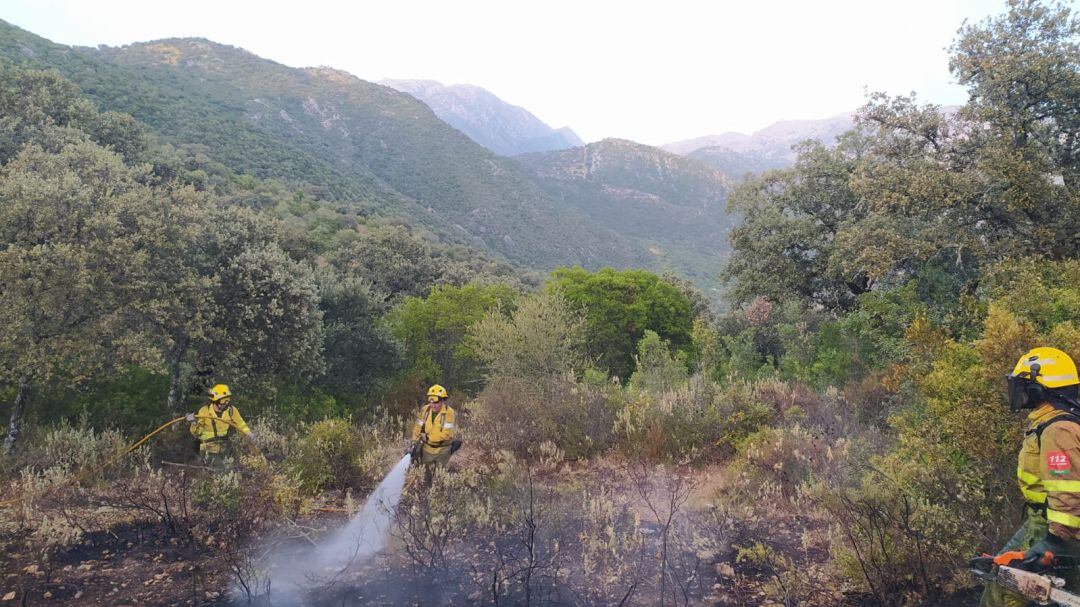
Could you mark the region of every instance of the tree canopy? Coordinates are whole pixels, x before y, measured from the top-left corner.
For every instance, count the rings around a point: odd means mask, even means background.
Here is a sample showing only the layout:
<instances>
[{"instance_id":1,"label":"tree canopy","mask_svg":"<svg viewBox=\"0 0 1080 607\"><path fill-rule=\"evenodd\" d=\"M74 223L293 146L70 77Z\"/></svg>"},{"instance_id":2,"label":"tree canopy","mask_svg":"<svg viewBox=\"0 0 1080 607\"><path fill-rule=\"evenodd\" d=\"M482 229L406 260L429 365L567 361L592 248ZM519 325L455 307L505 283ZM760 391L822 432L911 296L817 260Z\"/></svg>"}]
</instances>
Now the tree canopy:
<instances>
[{"instance_id":1,"label":"tree canopy","mask_svg":"<svg viewBox=\"0 0 1080 607\"><path fill-rule=\"evenodd\" d=\"M856 129L842 137L833 149L819 144L805 144L793 168L771 171L742 185L730 198L730 207L746 219L732 234L734 253L726 272L734 302L742 304L760 296L775 300L794 298L838 313L853 309L862 293L895 287L930 267L949 276L962 294L976 288L981 273L1007 258L1031 256L1068 260L1080 254L1080 192L1076 178L1080 153L1080 123L1076 115L1076 100L1080 95L1080 53L1077 19L1065 7L1016 0L1005 15L964 27L951 50L952 73L970 90L970 101L955 112L920 103L912 96L873 95L858 114Z\"/></svg>"},{"instance_id":2,"label":"tree canopy","mask_svg":"<svg viewBox=\"0 0 1080 607\"><path fill-rule=\"evenodd\" d=\"M628 380L634 368L634 353L639 341L649 329L678 349L690 347L693 318L690 300L680 289L652 273L640 270L617 270L606 268L596 272L589 272L581 268L561 268L553 272L545 288L556 291L572 305L584 311L587 323L586 337L588 353L603 368L623 380Z\"/></svg>"}]
</instances>

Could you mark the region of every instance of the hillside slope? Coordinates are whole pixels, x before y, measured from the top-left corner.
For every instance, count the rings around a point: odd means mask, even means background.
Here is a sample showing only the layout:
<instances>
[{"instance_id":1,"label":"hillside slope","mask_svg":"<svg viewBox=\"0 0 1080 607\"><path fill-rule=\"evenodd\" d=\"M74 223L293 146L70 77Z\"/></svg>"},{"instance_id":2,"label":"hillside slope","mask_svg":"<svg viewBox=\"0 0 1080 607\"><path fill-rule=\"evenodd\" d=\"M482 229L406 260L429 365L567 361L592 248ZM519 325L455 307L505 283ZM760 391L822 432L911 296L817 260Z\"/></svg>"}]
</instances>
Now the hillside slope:
<instances>
[{"instance_id":1,"label":"hillside slope","mask_svg":"<svg viewBox=\"0 0 1080 607\"><path fill-rule=\"evenodd\" d=\"M289 68L236 48L198 39L172 39L113 48L73 48L55 44L5 23L0 23L0 56L30 67L55 68L74 81L103 108L129 113L150 127L161 139L174 144L205 146L206 154L238 172L324 186L329 196L380 213L399 216L410 222L427 226L446 240L485 247L525 266L545 268L566 264L627 266L648 263L648 256L625 238L570 208L555 204L516 163L497 157L436 117L427 106L410 96L330 68Z\"/></svg>"},{"instance_id":2,"label":"hillside slope","mask_svg":"<svg viewBox=\"0 0 1080 607\"><path fill-rule=\"evenodd\" d=\"M553 129L526 109L507 103L492 93L478 86L463 84L447 85L431 80L385 80L380 83L413 96L425 103L442 119L491 151L504 156L571 148L583 145L581 140L570 128Z\"/></svg>"},{"instance_id":3,"label":"hillside slope","mask_svg":"<svg viewBox=\"0 0 1080 607\"><path fill-rule=\"evenodd\" d=\"M0 58L31 67L54 68L75 82L102 108L132 114L165 142L195 150L237 172L320 189L323 196L358 209L426 227L444 241L481 248L528 268L547 269L562 265L637 267L681 273L704 285L712 284L726 252L726 235L730 222L723 205L727 184L722 176L698 162L627 141L611 140L580 148L508 158L495 155L446 123L414 97L331 68L291 68L235 48L200 39L174 39L97 49L61 46L0 21Z\"/></svg>"},{"instance_id":4,"label":"hillside slope","mask_svg":"<svg viewBox=\"0 0 1080 607\"><path fill-rule=\"evenodd\" d=\"M520 156L516 159L529 168L551 196L632 238L653 255L653 266L683 273L702 286L711 287L728 251L726 235L734 221L725 208L730 179L701 162L627 140L607 139L581 148Z\"/></svg>"}]
</instances>

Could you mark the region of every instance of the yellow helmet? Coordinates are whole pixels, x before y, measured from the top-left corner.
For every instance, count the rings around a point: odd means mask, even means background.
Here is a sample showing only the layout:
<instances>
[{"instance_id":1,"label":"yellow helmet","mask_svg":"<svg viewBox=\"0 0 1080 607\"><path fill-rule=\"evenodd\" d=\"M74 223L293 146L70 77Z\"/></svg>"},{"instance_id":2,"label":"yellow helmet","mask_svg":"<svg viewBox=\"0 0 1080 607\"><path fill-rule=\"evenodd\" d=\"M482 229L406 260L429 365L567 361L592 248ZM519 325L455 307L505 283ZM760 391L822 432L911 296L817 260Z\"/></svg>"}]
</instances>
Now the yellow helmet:
<instances>
[{"instance_id":1,"label":"yellow helmet","mask_svg":"<svg viewBox=\"0 0 1080 607\"><path fill-rule=\"evenodd\" d=\"M1064 352L1055 348L1045 347L1037 347L1022 356L1014 368L1013 375L1027 377L1051 389L1080 384L1077 368L1072 359Z\"/></svg>"},{"instance_id":2,"label":"yellow helmet","mask_svg":"<svg viewBox=\"0 0 1080 607\"><path fill-rule=\"evenodd\" d=\"M446 389L440 385L437 384L430 387L427 393L429 400L433 397L438 397L436 398L443 399L448 398L448 394Z\"/></svg>"},{"instance_id":3,"label":"yellow helmet","mask_svg":"<svg viewBox=\"0 0 1080 607\"><path fill-rule=\"evenodd\" d=\"M232 396L229 386L224 384L218 384L209 389L209 394L211 402L217 402L221 400Z\"/></svg>"},{"instance_id":4,"label":"yellow helmet","mask_svg":"<svg viewBox=\"0 0 1080 607\"><path fill-rule=\"evenodd\" d=\"M1011 374L1007 376L1010 406L1015 410L1032 408L1042 403L1050 401L1055 393L1067 397L1061 390L1080 384L1077 368L1073 360L1064 352L1055 348L1045 347L1036 347L1020 357Z\"/></svg>"}]
</instances>

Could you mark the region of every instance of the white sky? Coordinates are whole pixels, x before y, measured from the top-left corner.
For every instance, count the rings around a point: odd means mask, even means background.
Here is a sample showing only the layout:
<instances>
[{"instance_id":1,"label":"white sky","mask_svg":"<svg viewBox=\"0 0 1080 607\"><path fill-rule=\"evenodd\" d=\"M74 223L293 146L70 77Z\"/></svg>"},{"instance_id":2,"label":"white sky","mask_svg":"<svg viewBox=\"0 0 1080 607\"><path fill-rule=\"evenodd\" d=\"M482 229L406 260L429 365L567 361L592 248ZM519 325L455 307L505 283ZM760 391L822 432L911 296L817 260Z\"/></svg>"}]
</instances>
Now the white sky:
<instances>
[{"instance_id":1,"label":"white sky","mask_svg":"<svg viewBox=\"0 0 1080 607\"><path fill-rule=\"evenodd\" d=\"M344 69L364 79L421 78L483 86L509 102L523 106L556 128L568 124L588 142L610 136L657 144L731 130L750 132L782 119L821 118L855 109L863 103L866 89L900 93L917 91L923 100L944 104L961 104L967 97L948 75L947 48L964 19L978 20L1004 11L1005 0L802 0L682 1L653 2L570 0L380 0L280 2L111 0L1 0L0 18L54 41L74 45L113 45L176 36L198 36L237 46L290 66L326 65Z\"/></svg>"}]
</instances>

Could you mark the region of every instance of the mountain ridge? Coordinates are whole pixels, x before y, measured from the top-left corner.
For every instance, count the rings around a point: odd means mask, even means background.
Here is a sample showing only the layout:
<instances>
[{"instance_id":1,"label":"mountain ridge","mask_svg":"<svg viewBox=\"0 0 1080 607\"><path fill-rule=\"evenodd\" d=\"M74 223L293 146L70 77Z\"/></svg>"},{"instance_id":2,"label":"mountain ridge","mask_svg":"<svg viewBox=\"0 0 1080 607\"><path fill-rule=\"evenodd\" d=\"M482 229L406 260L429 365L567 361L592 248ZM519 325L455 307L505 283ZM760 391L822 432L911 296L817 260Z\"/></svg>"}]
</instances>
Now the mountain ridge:
<instances>
[{"instance_id":1,"label":"mountain ridge","mask_svg":"<svg viewBox=\"0 0 1080 607\"><path fill-rule=\"evenodd\" d=\"M806 139L817 139L828 144L832 138L849 129L853 124L854 112L844 112L820 119L791 119L777 121L750 134L732 131L673 142L659 146L663 150L682 155L688 155L700 149L712 147L723 147L736 152L742 152L778 149L778 146L789 146Z\"/></svg>"},{"instance_id":2,"label":"mountain ridge","mask_svg":"<svg viewBox=\"0 0 1080 607\"><path fill-rule=\"evenodd\" d=\"M547 269L562 265L634 267L680 271L697 266L700 257L714 254L690 247L658 260L654 245L592 207L596 204L611 204L610 197L595 197L594 188L556 189L524 162L496 155L437 117L428 106L406 93L366 81L334 67L290 68L239 48L202 39L173 38L115 47L67 47L0 22L0 58L28 67L57 69L103 109L130 113L164 143L189 148L238 173L281 180L284 184L311 184L327 198L366 212L398 218L426 229L447 242L477 247L528 268ZM677 197L692 194L675 192L666 203L685 203ZM631 163L637 148L622 148ZM640 178L648 165L643 164L632 169ZM641 190L626 188L625 196L636 197ZM677 179L676 173L651 180ZM607 158L617 165L618 153ZM716 279L698 274L699 281Z\"/></svg>"},{"instance_id":3,"label":"mountain ridge","mask_svg":"<svg viewBox=\"0 0 1080 607\"><path fill-rule=\"evenodd\" d=\"M485 248L526 267L635 265L649 260L624 238L600 225L590 225L579 212L552 202L517 164L494 155L436 117L427 106L408 95L332 68L291 68L234 47L200 39L175 38L114 47L65 47L6 24L0 27L0 55L32 67L57 68L103 108L132 114L164 141L177 145L205 145L209 156L240 173L324 186L328 196L374 212L401 215L451 241Z\"/></svg>"},{"instance_id":4,"label":"mountain ridge","mask_svg":"<svg viewBox=\"0 0 1080 607\"><path fill-rule=\"evenodd\" d=\"M735 220L726 210L727 195L732 183L730 179L703 162L624 139L609 138L577 148L522 155L514 158L529 168L550 195L574 205L596 221L602 221L635 239L652 254L662 269L674 269L673 259L680 260L684 273L699 284L712 284L729 250L725 235Z\"/></svg>"},{"instance_id":5,"label":"mountain ridge","mask_svg":"<svg viewBox=\"0 0 1080 607\"><path fill-rule=\"evenodd\" d=\"M446 85L436 80L414 79L384 79L378 83L412 95L429 106L441 119L467 135L473 140L499 155L506 156L576 147L583 145L582 140L567 126L555 130L523 107L508 103L483 87L471 84L456 84Z\"/></svg>"}]
</instances>

